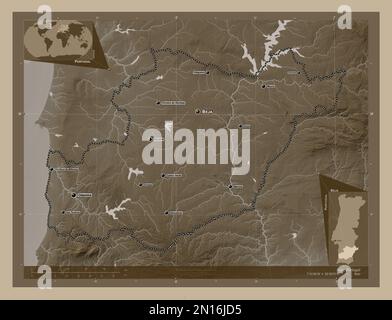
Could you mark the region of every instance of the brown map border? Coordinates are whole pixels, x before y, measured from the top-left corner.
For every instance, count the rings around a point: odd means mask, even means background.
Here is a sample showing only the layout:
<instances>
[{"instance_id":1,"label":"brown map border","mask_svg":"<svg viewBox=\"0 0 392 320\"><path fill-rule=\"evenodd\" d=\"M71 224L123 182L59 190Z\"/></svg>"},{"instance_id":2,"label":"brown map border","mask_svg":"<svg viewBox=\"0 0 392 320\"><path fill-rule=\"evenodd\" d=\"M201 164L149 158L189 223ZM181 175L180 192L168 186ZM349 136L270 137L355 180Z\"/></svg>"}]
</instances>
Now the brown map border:
<instances>
[{"instance_id":1,"label":"brown map border","mask_svg":"<svg viewBox=\"0 0 392 320\"><path fill-rule=\"evenodd\" d=\"M95 286L229 286L305 287L336 287L336 267L331 266L321 267L265 267L86 267L73 267L65 268L53 267L53 285L66 287ZM379 98L379 24L379 12L355 12L353 18L368 20L369 50L368 89L368 112L374 113L369 119L369 189L368 198L369 212L374 213L369 219L369 267L353 267L353 287L379 287L379 241L380 216L379 211L379 167L380 163L379 130L380 115ZM23 21L38 18L35 12L13 12L13 19L13 287L33 287L37 285L37 266L24 266L23 257L24 216L23 172L24 151L23 140L24 131L23 124ZM164 18L173 18L177 16L183 19L218 16L222 18L250 19L255 16L261 19L279 19L300 18L309 20L336 17L337 13L331 12L218 12L113 12L59 12L53 14L53 19L97 20L103 16L108 19L159 17Z\"/></svg>"}]
</instances>

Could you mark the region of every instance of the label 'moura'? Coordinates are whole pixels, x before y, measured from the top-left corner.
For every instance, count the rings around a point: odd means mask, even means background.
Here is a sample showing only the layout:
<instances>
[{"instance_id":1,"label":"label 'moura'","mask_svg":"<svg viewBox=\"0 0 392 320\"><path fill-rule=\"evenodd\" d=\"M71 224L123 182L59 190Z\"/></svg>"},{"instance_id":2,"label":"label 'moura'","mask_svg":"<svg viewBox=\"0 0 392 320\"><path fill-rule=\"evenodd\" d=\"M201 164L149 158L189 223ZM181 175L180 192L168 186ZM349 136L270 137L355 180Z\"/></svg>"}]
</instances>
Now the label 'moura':
<instances>
[{"instance_id":1,"label":"label 'moura'","mask_svg":"<svg viewBox=\"0 0 392 320\"><path fill-rule=\"evenodd\" d=\"M150 141L144 148L142 154L143 162L148 165L155 164L171 164L175 163L180 165L187 164L217 164L217 156L219 156L219 164L228 164L230 159L232 166L232 175L245 175L249 172L250 164L250 129L242 129L241 154L239 152L239 129L226 129L222 128L217 130L211 129L196 129L196 147L194 134L191 130L184 128L179 129L173 132L173 121L165 121L165 129L164 138L162 138L161 132L157 129L152 128L145 130L142 136L142 141ZM218 154L217 149L218 137L220 149ZM175 147L174 142L181 142Z\"/></svg>"}]
</instances>

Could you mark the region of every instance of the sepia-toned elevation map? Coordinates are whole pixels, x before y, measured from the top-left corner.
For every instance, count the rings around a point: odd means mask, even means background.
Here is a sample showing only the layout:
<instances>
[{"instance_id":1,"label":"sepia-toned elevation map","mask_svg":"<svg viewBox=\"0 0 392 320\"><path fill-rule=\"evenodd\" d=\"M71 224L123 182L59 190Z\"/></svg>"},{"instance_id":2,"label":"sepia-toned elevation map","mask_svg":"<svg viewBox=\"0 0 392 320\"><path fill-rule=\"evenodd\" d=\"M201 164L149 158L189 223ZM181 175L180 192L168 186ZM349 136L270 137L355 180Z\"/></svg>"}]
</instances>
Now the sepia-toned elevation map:
<instances>
[{"instance_id":1,"label":"sepia-toned elevation map","mask_svg":"<svg viewBox=\"0 0 392 320\"><path fill-rule=\"evenodd\" d=\"M41 28L34 13L14 13L14 229L14 285L34 286L41 274L38 266L47 266L57 286L140 286L159 285L334 286L339 275L337 269L341 264L351 267L355 285L378 285L378 15L369 13L353 14L352 28L340 29L337 13L114 13L55 13L51 25Z\"/></svg>"}]
</instances>

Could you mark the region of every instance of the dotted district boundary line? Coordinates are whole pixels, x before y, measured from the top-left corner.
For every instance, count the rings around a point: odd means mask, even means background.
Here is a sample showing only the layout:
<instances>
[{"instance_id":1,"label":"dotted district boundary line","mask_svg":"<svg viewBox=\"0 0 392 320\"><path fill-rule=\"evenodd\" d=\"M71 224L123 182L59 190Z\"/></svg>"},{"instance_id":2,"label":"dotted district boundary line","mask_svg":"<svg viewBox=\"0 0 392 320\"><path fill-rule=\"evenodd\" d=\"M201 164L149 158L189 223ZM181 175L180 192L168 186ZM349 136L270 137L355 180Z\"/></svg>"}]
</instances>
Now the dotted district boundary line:
<instances>
[{"instance_id":1,"label":"dotted district boundary line","mask_svg":"<svg viewBox=\"0 0 392 320\"><path fill-rule=\"evenodd\" d=\"M131 76L120 84L117 89L113 90L110 102L117 112L124 113L127 117L127 124L124 137L120 141L108 139L89 142L78 161L67 159L61 150L49 150L47 157L46 165L49 169L49 173L45 191L45 197L48 203L49 209L47 224L48 229L54 231L58 237L79 242L101 242L109 240L114 233L125 233L143 248L147 250L164 253L172 248L182 238L191 236L196 232L214 222L226 217L237 218L244 214L255 210L258 197L260 196L267 182L267 177L272 165L286 152L292 142L300 120L310 119L322 116L336 115L336 109L343 86L343 79L346 74L346 70L339 69L327 75L321 76L317 75L311 76L307 70L305 63L298 60L292 48L288 48L277 50L256 74L249 74L237 71L228 71L221 66L213 63L206 63L194 57L188 53L182 50L174 50L170 48L155 49L151 47L150 51L153 61L153 67L146 71ZM76 232L68 231L59 231L56 225L50 225L50 218L52 210L52 203L48 195L49 187L54 169L50 167L50 160L52 156L56 155L60 156L68 167L71 166L81 165L84 163L87 153L91 151L94 146L98 146L106 144L115 144L123 147L128 138L131 124L131 116L129 112L126 108L120 106L114 101L116 96L120 95L124 88L131 88L133 81L137 80L149 74L156 72L158 68L158 61L157 54L162 53L167 53L174 56L180 55L184 56L207 69L212 69L217 71L226 76L234 76L240 78L258 79L271 61L283 52L290 52L294 63L298 65L308 84L318 81L328 80L338 75L338 85L333 103L329 108L321 105L316 105L311 113L303 113L295 115L290 122L292 128L289 134L287 141L281 149L267 162L257 189L250 204L242 208L235 212L224 212L211 217L202 223L194 225L189 231L181 232L177 233L169 244L165 246L154 246L139 238L135 234L135 229L125 226L110 229L104 236L94 236L85 231Z\"/></svg>"}]
</instances>

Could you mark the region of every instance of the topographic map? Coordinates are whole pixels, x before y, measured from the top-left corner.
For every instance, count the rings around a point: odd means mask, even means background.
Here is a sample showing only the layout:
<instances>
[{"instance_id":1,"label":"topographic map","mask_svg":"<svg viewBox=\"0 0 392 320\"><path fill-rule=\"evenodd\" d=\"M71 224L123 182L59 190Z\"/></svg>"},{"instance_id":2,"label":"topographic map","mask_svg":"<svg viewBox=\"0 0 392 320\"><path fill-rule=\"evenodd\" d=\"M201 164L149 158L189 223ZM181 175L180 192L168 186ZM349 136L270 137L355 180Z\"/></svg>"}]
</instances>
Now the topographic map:
<instances>
[{"instance_id":1,"label":"topographic map","mask_svg":"<svg viewBox=\"0 0 392 320\"><path fill-rule=\"evenodd\" d=\"M56 21L51 30L41 30L39 34L50 35L50 51L53 58L63 46L76 53L75 63L59 64L55 62L44 105L32 121L50 136L40 164L46 171L45 182L39 191L45 203L42 216L45 229L32 253L34 262L26 265L83 268L93 273L93 268L106 267L130 273L127 267L185 268L199 268L207 273L215 268L306 268L355 263L356 254L361 251L357 227L363 223L362 243L367 241L367 216L366 195L370 188L369 149L369 23L367 18L354 19L351 29L339 30L335 17L326 15L314 18L241 15L212 15L176 16L142 15L137 18L102 14L99 18L81 17ZM360 200L353 213L343 202L345 189L330 189L329 209L323 206L322 179L345 183ZM94 59L94 38L106 61L99 67L77 65L89 48L89 61ZM339 259L330 257L329 248L335 247ZM93 21L93 26L84 27L77 21ZM36 36L37 25L24 28ZM69 25L77 26L79 34L70 33ZM212 274L205 278L225 278L225 274ZM359 265L367 266L364 250ZM55 36L56 32L67 33L67 38Z\"/></svg>"}]
</instances>

